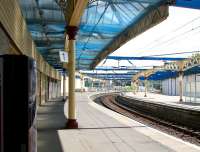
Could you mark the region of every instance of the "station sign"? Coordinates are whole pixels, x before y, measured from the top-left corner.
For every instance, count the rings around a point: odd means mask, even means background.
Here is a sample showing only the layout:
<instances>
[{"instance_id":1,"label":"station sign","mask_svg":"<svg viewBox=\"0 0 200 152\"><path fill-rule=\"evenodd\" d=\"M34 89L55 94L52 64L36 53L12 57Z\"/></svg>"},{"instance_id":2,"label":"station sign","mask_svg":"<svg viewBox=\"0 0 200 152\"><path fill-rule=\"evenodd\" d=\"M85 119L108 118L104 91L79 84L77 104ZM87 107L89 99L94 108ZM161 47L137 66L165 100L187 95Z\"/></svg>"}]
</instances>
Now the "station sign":
<instances>
[{"instance_id":1,"label":"station sign","mask_svg":"<svg viewBox=\"0 0 200 152\"><path fill-rule=\"evenodd\" d=\"M68 63L68 53L64 51L59 51L60 61L61 62Z\"/></svg>"}]
</instances>

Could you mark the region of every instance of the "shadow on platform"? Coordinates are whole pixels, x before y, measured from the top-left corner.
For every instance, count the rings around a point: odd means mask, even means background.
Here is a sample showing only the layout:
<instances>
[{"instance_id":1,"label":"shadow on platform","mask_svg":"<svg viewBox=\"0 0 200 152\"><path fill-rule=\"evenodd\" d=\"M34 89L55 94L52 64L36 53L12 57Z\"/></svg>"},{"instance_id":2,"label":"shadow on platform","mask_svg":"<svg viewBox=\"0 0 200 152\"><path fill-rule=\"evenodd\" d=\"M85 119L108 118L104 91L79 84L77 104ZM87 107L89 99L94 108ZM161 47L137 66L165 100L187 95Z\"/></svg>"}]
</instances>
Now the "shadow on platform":
<instances>
[{"instance_id":1,"label":"shadow on platform","mask_svg":"<svg viewBox=\"0 0 200 152\"><path fill-rule=\"evenodd\" d=\"M66 119L64 115L64 102L63 102L60 100L56 100L48 102L47 102L43 105L39 107L38 106L37 117L37 137L37 151L40 152L63 152L62 147L58 136L58 132L57 131L65 128Z\"/></svg>"}]
</instances>

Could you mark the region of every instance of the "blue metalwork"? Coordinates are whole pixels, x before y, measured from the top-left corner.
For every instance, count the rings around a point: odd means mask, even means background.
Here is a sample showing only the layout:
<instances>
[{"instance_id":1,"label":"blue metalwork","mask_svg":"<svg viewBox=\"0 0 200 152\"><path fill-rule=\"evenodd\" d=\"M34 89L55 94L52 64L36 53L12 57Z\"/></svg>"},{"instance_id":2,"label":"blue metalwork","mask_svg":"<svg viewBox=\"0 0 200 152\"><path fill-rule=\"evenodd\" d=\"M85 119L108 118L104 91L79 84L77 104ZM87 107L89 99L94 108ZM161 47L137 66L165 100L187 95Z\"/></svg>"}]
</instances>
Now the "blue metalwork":
<instances>
[{"instance_id":1,"label":"blue metalwork","mask_svg":"<svg viewBox=\"0 0 200 152\"><path fill-rule=\"evenodd\" d=\"M190 68L185 71L184 70L184 75L198 74L199 73L200 75L200 65L196 66Z\"/></svg>"},{"instance_id":2,"label":"blue metalwork","mask_svg":"<svg viewBox=\"0 0 200 152\"><path fill-rule=\"evenodd\" d=\"M114 80L119 79L117 80L122 79L131 80L133 75L121 74L117 74L119 75L114 74L110 75L112 74L105 75L101 75L97 74L99 75L87 75L93 78L103 79L106 80L111 79L109 80Z\"/></svg>"},{"instance_id":3,"label":"blue metalwork","mask_svg":"<svg viewBox=\"0 0 200 152\"><path fill-rule=\"evenodd\" d=\"M101 60L101 53L108 53L106 48L112 44L119 36L123 35L126 30L137 25L137 23L144 19L147 15L155 9L158 13L154 16L160 18L156 15L161 15L162 20L166 18L166 13L161 14L158 10L158 7L165 4L167 0L96 0L90 2L85 10L80 23L79 31L77 35L76 48L76 69L90 69L96 60ZM46 60L53 66L56 68L60 68L61 64L58 57L59 53L57 52L64 50L65 32L65 28L68 24L65 20L63 13L61 9L57 3L60 0L19 0L22 9L23 15L25 18L29 29L38 49ZM149 22L149 24L154 24L158 22L151 23L158 18L152 18L155 20ZM54 62L48 58L55 58ZM117 44L113 51L119 47ZM126 42L124 41L118 43L121 44ZM51 57L47 57L50 53Z\"/></svg>"},{"instance_id":4,"label":"blue metalwork","mask_svg":"<svg viewBox=\"0 0 200 152\"><path fill-rule=\"evenodd\" d=\"M90 77L95 78L107 80L131 80L134 74L135 75L137 72L130 72L116 73L117 72L109 73L99 73L95 72L97 73L91 71L89 72L88 72L84 71L86 72L81 72L81 73Z\"/></svg>"},{"instance_id":5,"label":"blue metalwork","mask_svg":"<svg viewBox=\"0 0 200 152\"><path fill-rule=\"evenodd\" d=\"M170 78L173 78L178 76L178 72L176 71L167 70L163 71L158 71L154 73L147 78L147 80L155 80L153 81L158 80L162 80ZM141 77L138 79L143 80L144 80L144 77Z\"/></svg>"},{"instance_id":6,"label":"blue metalwork","mask_svg":"<svg viewBox=\"0 0 200 152\"><path fill-rule=\"evenodd\" d=\"M161 5L167 1L161 0L136 0L138 1L132 0L97 0L90 4L85 11L81 21L80 30L78 34L76 43L77 49L77 65L78 69L88 69L93 68L93 65L96 60L102 60L101 56L102 52L107 52L107 47L111 45L117 37L124 33L124 31L132 26L134 26L148 14L152 10L157 8ZM87 54L84 52L89 52L90 50L94 51L95 50L97 54ZM92 60L87 60L89 58Z\"/></svg>"},{"instance_id":7,"label":"blue metalwork","mask_svg":"<svg viewBox=\"0 0 200 152\"><path fill-rule=\"evenodd\" d=\"M131 71L133 72L119 73L98 73L92 72L94 73L81 72L84 74L91 77L96 78L108 80L131 80L134 75L140 71L134 71L136 72ZM168 70L160 70L150 75L147 79L147 80L151 80L155 81L178 77L178 71ZM200 65L196 65L198 66L191 67L184 71L184 75L187 75L196 74L200 73ZM138 78L141 80L143 80L146 79L142 76Z\"/></svg>"},{"instance_id":8,"label":"blue metalwork","mask_svg":"<svg viewBox=\"0 0 200 152\"><path fill-rule=\"evenodd\" d=\"M82 73L88 76L93 76L97 77L106 76L114 76L112 77L117 76L132 76L136 73Z\"/></svg>"},{"instance_id":9,"label":"blue metalwork","mask_svg":"<svg viewBox=\"0 0 200 152\"><path fill-rule=\"evenodd\" d=\"M140 57L134 57L120 56L109 56L105 59L121 60L155 60L170 61L178 61L186 59L187 58L173 57L156 57L152 56Z\"/></svg>"},{"instance_id":10,"label":"blue metalwork","mask_svg":"<svg viewBox=\"0 0 200 152\"><path fill-rule=\"evenodd\" d=\"M162 70L164 71L158 71L154 73L147 78L149 80L162 80L172 78L178 77L178 71L166 70ZM184 75L190 75L200 73L200 65L199 65L197 66L196 66L189 68L188 69L184 71ZM141 77L138 79L143 80L144 80L144 77Z\"/></svg>"},{"instance_id":11,"label":"blue metalwork","mask_svg":"<svg viewBox=\"0 0 200 152\"><path fill-rule=\"evenodd\" d=\"M140 71L148 69L146 68L138 68L127 66L114 67L104 66L97 66L95 69L95 71Z\"/></svg>"},{"instance_id":12,"label":"blue metalwork","mask_svg":"<svg viewBox=\"0 0 200 152\"><path fill-rule=\"evenodd\" d=\"M182 7L191 8L196 9L200 9L200 1L198 0L176 0L175 6Z\"/></svg>"}]
</instances>

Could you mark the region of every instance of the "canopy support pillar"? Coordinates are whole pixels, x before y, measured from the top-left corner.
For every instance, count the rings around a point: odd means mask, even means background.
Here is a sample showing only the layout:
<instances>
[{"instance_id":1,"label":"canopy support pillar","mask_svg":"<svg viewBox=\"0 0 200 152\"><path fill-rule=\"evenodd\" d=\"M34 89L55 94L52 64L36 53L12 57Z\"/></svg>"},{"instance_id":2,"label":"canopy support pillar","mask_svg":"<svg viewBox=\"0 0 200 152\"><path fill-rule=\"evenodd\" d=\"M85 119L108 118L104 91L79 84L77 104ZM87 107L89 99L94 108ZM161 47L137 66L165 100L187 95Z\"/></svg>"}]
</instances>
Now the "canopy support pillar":
<instances>
[{"instance_id":1,"label":"canopy support pillar","mask_svg":"<svg viewBox=\"0 0 200 152\"><path fill-rule=\"evenodd\" d=\"M184 75L183 71L179 71L179 93L180 97L179 101L182 102L183 102L183 75Z\"/></svg>"},{"instance_id":2,"label":"canopy support pillar","mask_svg":"<svg viewBox=\"0 0 200 152\"><path fill-rule=\"evenodd\" d=\"M81 76L81 92L84 92L84 88L85 84L84 83L84 78L82 74Z\"/></svg>"},{"instance_id":3,"label":"canopy support pillar","mask_svg":"<svg viewBox=\"0 0 200 152\"><path fill-rule=\"evenodd\" d=\"M144 97L147 97L147 77L145 77L145 82L144 80L145 86L145 93Z\"/></svg>"},{"instance_id":4,"label":"canopy support pillar","mask_svg":"<svg viewBox=\"0 0 200 152\"><path fill-rule=\"evenodd\" d=\"M68 94L69 98L68 103L68 118L66 126L67 129L77 129L78 127L78 123L76 119L76 110L75 93L75 38L78 28L75 26L68 26L67 29L68 39L69 41L68 46L69 50L68 55L69 60L68 64L69 80L69 85Z\"/></svg>"},{"instance_id":5,"label":"canopy support pillar","mask_svg":"<svg viewBox=\"0 0 200 152\"><path fill-rule=\"evenodd\" d=\"M179 102L183 102L183 83L184 69L185 61L184 60L182 61L178 61L177 63L179 71L179 93L180 97Z\"/></svg>"},{"instance_id":6,"label":"canopy support pillar","mask_svg":"<svg viewBox=\"0 0 200 152\"><path fill-rule=\"evenodd\" d=\"M66 101L66 71L64 69L63 82L63 101Z\"/></svg>"}]
</instances>

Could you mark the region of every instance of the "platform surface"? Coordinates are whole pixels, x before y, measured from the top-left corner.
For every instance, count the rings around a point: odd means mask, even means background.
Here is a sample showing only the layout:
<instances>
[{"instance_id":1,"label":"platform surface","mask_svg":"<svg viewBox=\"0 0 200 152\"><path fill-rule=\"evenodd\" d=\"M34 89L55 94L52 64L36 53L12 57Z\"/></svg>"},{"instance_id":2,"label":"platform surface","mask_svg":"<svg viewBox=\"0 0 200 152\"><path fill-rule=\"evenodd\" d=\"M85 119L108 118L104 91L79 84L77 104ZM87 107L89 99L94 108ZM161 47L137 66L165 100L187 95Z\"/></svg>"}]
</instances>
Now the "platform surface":
<instances>
[{"instance_id":1,"label":"platform surface","mask_svg":"<svg viewBox=\"0 0 200 152\"><path fill-rule=\"evenodd\" d=\"M147 95L147 97L144 97L144 92L139 92L135 94L131 92L127 92L129 93L124 93L124 97L125 96L141 100L146 101L158 103L169 105L182 108L195 110L200 111L200 103L184 102L186 101L180 102L179 101L180 97L178 96L170 96L161 94L151 93L148 92Z\"/></svg>"},{"instance_id":2,"label":"platform surface","mask_svg":"<svg viewBox=\"0 0 200 152\"><path fill-rule=\"evenodd\" d=\"M38 141L40 144L38 148L38 152L55 152L55 145L57 148L57 152L61 151L66 152L176 152L200 152L200 147L184 142L181 140L163 133L144 125L119 114L103 107L95 103L87 97L92 94L86 93L76 93L77 108L77 117L79 125L79 129L72 130L60 129L58 128L61 127L66 123L64 122L61 113L63 110L59 103L44 107L40 108L38 112L43 111L45 112L45 118L42 114L38 116L38 127L44 131L38 133ZM65 114L67 114L67 102L64 107ZM52 128L48 130L48 127L45 131L45 126L47 127L52 124ZM53 110L57 117L51 115ZM51 121L48 123L45 121ZM58 118L60 114L60 118Z\"/></svg>"}]
</instances>

